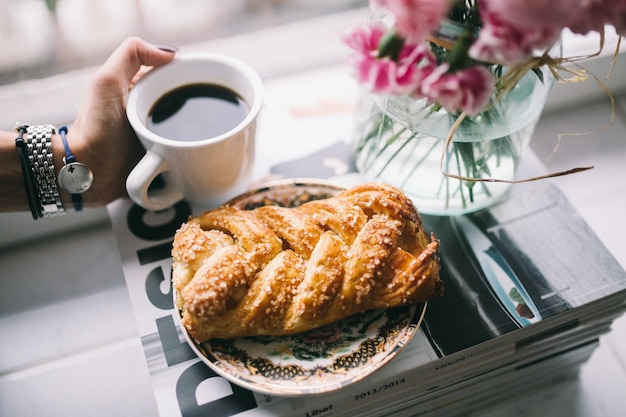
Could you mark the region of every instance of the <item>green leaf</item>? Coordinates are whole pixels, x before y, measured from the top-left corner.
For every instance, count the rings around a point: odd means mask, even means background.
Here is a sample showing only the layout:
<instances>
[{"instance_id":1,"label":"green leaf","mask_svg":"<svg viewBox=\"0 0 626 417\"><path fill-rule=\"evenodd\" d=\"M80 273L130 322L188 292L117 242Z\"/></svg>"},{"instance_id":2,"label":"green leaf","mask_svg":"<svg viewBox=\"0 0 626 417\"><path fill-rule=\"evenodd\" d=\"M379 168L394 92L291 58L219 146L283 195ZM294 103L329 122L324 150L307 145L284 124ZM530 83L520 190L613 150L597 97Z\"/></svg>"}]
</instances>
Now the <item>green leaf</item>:
<instances>
[{"instance_id":1,"label":"green leaf","mask_svg":"<svg viewBox=\"0 0 626 417\"><path fill-rule=\"evenodd\" d=\"M532 68L531 70L533 71L543 85L544 82L544 75L540 68Z\"/></svg>"},{"instance_id":2,"label":"green leaf","mask_svg":"<svg viewBox=\"0 0 626 417\"><path fill-rule=\"evenodd\" d=\"M474 41L474 37L471 30L467 30L457 39L449 53L448 57L448 61L450 65L450 71L452 72L466 68L470 66L474 65L474 61L469 57L468 51Z\"/></svg>"},{"instance_id":3,"label":"green leaf","mask_svg":"<svg viewBox=\"0 0 626 417\"><path fill-rule=\"evenodd\" d=\"M396 34L394 31L390 30L383 37L380 42L378 50L380 58L385 57L390 57L392 60L397 61L401 50L404 45L404 39Z\"/></svg>"},{"instance_id":4,"label":"green leaf","mask_svg":"<svg viewBox=\"0 0 626 417\"><path fill-rule=\"evenodd\" d=\"M46 5L48 9L51 13L55 13L56 11L57 4L57 0L45 0Z\"/></svg>"}]
</instances>

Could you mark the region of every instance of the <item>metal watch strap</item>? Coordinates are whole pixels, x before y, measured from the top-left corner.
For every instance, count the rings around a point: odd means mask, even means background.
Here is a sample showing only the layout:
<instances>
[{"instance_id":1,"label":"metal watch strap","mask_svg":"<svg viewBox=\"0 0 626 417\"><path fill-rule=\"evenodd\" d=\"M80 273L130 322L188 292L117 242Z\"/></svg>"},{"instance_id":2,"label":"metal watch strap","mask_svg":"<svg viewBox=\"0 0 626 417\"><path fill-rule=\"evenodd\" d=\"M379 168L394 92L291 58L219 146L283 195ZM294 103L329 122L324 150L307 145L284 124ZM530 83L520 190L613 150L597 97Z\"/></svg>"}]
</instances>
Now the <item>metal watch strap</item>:
<instances>
[{"instance_id":1,"label":"metal watch strap","mask_svg":"<svg viewBox=\"0 0 626 417\"><path fill-rule=\"evenodd\" d=\"M49 125L40 125L36 126L28 126L27 131L27 146L31 165L34 171L43 217L47 217L64 214L64 210L57 187L51 140L52 136L55 132L54 126Z\"/></svg>"}]
</instances>

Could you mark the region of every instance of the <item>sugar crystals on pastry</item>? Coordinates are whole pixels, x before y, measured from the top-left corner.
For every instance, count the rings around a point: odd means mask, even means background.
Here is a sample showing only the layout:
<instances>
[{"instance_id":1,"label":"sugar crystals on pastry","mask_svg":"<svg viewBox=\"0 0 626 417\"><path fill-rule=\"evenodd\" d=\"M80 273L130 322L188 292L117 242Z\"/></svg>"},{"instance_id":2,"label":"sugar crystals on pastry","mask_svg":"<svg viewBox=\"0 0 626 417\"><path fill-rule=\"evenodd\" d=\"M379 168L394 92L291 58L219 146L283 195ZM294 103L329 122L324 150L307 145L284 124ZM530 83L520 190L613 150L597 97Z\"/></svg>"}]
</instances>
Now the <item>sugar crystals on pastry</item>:
<instances>
[{"instance_id":1,"label":"sugar crystals on pastry","mask_svg":"<svg viewBox=\"0 0 626 417\"><path fill-rule=\"evenodd\" d=\"M181 322L198 343L214 338L262 335L284 335L310 330L367 310L402 306L424 301L442 295L443 285L439 277L438 239L423 230L420 216L408 197L389 185L369 183L346 190L333 197L307 202L296 208L265 206L247 210L224 206L191 218L177 231L173 245L173 285L177 294L176 305L181 312Z\"/></svg>"}]
</instances>

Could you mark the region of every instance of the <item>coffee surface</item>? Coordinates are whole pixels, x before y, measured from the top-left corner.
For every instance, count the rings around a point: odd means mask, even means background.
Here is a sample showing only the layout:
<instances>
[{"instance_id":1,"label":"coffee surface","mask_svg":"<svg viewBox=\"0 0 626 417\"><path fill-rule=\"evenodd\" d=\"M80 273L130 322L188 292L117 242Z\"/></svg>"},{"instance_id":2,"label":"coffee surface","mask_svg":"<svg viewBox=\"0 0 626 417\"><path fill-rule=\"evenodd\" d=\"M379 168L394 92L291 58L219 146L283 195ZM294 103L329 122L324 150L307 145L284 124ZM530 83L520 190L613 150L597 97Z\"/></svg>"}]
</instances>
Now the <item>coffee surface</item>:
<instances>
[{"instance_id":1,"label":"coffee surface","mask_svg":"<svg viewBox=\"0 0 626 417\"><path fill-rule=\"evenodd\" d=\"M247 104L238 94L226 87L214 84L202 83L181 86L168 92L158 99L150 111L147 124L148 129L160 136L169 139L181 141L196 141L216 137L233 129L244 120L248 112Z\"/></svg>"}]
</instances>

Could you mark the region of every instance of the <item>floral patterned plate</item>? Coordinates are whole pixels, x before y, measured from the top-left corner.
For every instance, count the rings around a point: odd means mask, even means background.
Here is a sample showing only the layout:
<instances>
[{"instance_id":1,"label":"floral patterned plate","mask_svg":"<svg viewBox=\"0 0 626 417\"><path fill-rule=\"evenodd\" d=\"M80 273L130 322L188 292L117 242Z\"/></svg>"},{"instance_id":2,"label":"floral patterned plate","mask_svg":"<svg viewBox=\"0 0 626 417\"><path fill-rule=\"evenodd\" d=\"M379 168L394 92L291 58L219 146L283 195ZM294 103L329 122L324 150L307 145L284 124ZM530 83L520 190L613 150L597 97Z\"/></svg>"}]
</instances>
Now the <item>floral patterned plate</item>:
<instances>
[{"instance_id":1,"label":"floral patterned plate","mask_svg":"<svg viewBox=\"0 0 626 417\"><path fill-rule=\"evenodd\" d=\"M311 331L287 336L270 336L242 337L224 340L215 339L202 343L196 343L183 328L183 332L189 344L202 360L219 375L245 388L262 393L286 396L317 394L333 391L363 379L389 362L411 340L419 326L425 313L426 302L414 305L384 310L375 310L359 314ZM262 205L273 204L292 206L317 198L323 198L336 194L341 188L328 183L294 180L273 183L238 197L227 204L249 209Z\"/></svg>"},{"instance_id":2,"label":"floral patterned plate","mask_svg":"<svg viewBox=\"0 0 626 417\"><path fill-rule=\"evenodd\" d=\"M262 393L286 396L327 393L346 386L363 379L389 362L411 339L419 326L425 311L426 303L411 306L366 312L315 330L288 336L243 337L223 340L214 339L201 344L196 343L183 329L189 343L202 360L219 375L245 388Z\"/></svg>"}]
</instances>

